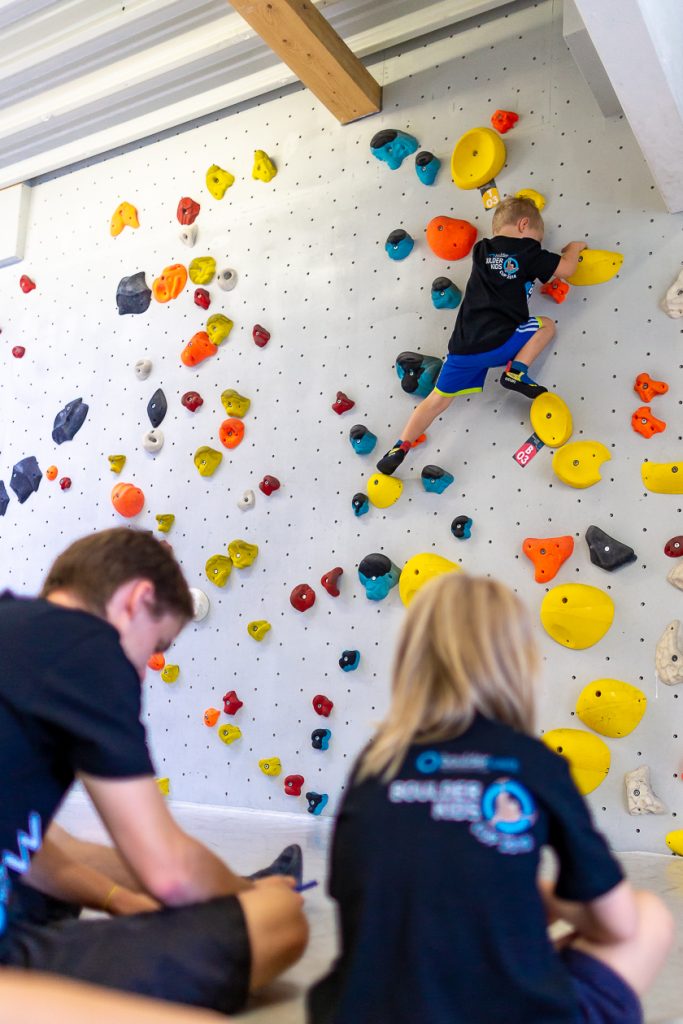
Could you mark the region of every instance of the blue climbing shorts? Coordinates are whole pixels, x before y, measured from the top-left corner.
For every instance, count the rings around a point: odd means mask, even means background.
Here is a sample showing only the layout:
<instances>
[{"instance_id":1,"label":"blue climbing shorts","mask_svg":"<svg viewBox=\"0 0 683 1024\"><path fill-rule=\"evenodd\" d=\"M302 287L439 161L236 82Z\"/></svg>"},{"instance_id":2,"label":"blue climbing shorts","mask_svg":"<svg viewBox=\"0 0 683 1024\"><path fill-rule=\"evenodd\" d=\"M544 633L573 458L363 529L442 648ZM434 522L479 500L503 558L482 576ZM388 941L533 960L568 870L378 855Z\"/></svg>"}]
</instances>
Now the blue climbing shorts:
<instances>
[{"instance_id":1,"label":"blue climbing shorts","mask_svg":"<svg viewBox=\"0 0 683 1024\"><path fill-rule=\"evenodd\" d=\"M626 981L603 962L581 951L570 947L562 951L560 955L565 967L569 972L580 1009L575 1024L642 1024L643 1020L641 1004L636 994Z\"/></svg>"},{"instance_id":2,"label":"blue climbing shorts","mask_svg":"<svg viewBox=\"0 0 683 1024\"><path fill-rule=\"evenodd\" d=\"M504 344L495 349L470 355L448 354L435 385L436 391L447 396L465 395L482 391L488 369L495 367L506 366L509 361L513 359L533 334L543 326L541 317L532 317L527 321L520 325Z\"/></svg>"}]
</instances>

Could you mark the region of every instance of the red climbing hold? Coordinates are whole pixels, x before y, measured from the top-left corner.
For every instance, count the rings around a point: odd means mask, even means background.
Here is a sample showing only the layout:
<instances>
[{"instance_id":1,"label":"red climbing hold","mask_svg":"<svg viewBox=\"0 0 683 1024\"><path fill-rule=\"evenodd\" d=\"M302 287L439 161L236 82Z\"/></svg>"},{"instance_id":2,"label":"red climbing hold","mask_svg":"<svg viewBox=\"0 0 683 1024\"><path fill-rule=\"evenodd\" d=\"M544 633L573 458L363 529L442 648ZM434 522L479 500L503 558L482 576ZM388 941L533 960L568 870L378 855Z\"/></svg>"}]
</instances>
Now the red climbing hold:
<instances>
[{"instance_id":1,"label":"red climbing hold","mask_svg":"<svg viewBox=\"0 0 683 1024\"><path fill-rule=\"evenodd\" d=\"M29 293L30 291L34 290L36 286L34 281L26 275L22 275L19 282L21 290L25 293Z\"/></svg>"},{"instance_id":2,"label":"red climbing hold","mask_svg":"<svg viewBox=\"0 0 683 1024\"><path fill-rule=\"evenodd\" d=\"M209 308L211 300L209 292L204 288L197 288L194 293L194 303L205 310Z\"/></svg>"},{"instance_id":3,"label":"red climbing hold","mask_svg":"<svg viewBox=\"0 0 683 1024\"><path fill-rule=\"evenodd\" d=\"M559 278L553 278L552 280L542 285L540 290L542 294L546 295L553 299L558 304L564 302L570 290L570 285Z\"/></svg>"},{"instance_id":4,"label":"red climbing hold","mask_svg":"<svg viewBox=\"0 0 683 1024\"><path fill-rule=\"evenodd\" d=\"M301 795L301 791L305 781L304 776L298 775L289 775L284 778L284 790L287 795L297 796Z\"/></svg>"},{"instance_id":5,"label":"red climbing hold","mask_svg":"<svg viewBox=\"0 0 683 1024\"><path fill-rule=\"evenodd\" d=\"M507 133L519 120L519 116L515 112L497 109L491 117L491 126L501 134Z\"/></svg>"},{"instance_id":6,"label":"red climbing hold","mask_svg":"<svg viewBox=\"0 0 683 1024\"><path fill-rule=\"evenodd\" d=\"M189 197L184 197L180 199L177 209L177 219L181 225L190 225L194 223L200 211L200 204Z\"/></svg>"},{"instance_id":7,"label":"red climbing hold","mask_svg":"<svg viewBox=\"0 0 683 1024\"><path fill-rule=\"evenodd\" d=\"M203 403L203 399L199 393L195 391L189 391L184 394L181 399L181 404L191 412L195 412Z\"/></svg>"},{"instance_id":8,"label":"red climbing hold","mask_svg":"<svg viewBox=\"0 0 683 1024\"><path fill-rule=\"evenodd\" d=\"M236 691L232 690L223 695L224 712L229 715L234 716L241 707L243 707L243 702L238 698Z\"/></svg>"},{"instance_id":9,"label":"red climbing hold","mask_svg":"<svg viewBox=\"0 0 683 1024\"><path fill-rule=\"evenodd\" d=\"M259 484L259 488L267 497L280 488L280 483L278 479L270 475L266 475Z\"/></svg>"},{"instance_id":10,"label":"red climbing hold","mask_svg":"<svg viewBox=\"0 0 683 1024\"><path fill-rule=\"evenodd\" d=\"M63 490L67 490L71 488L72 482L70 478L65 476L60 479L59 482L60 488Z\"/></svg>"},{"instance_id":11,"label":"red climbing hold","mask_svg":"<svg viewBox=\"0 0 683 1024\"><path fill-rule=\"evenodd\" d=\"M323 587L331 596L336 597L340 596L340 591L337 585L337 581L343 573L343 570L340 566L332 569L321 577L321 584Z\"/></svg>"},{"instance_id":12,"label":"red climbing hold","mask_svg":"<svg viewBox=\"0 0 683 1024\"><path fill-rule=\"evenodd\" d=\"M642 401L648 402L658 395L664 394L668 391L669 387L665 382L652 379L648 373L642 373L637 376L634 385L634 389L638 394Z\"/></svg>"},{"instance_id":13,"label":"red climbing hold","mask_svg":"<svg viewBox=\"0 0 683 1024\"><path fill-rule=\"evenodd\" d=\"M304 612L313 606L315 602L315 593L311 587L305 582L294 587L290 595L290 603L297 611Z\"/></svg>"},{"instance_id":14,"label":"red climbing hold","mask_svg":"<svg viewBox=\"0 0 683 1024\"><path fill-rule=\"evenodd\" d=\"M678 557L683 556L683 536L679 535L674 537L673 537L665 544L664 553L669 557L677 558Z\"/></svg>"},{"instance_id":15,"label":"red climbing hold","mask_svg":"<svg viewBox=\"0 0 683 1024\"><path fill-rule=\"evenodd\" d=\"M258 324L253 327L252 334L254 342L259 348L264 348L270 339L271 335L265 328Z\"/></svg>"},{"instance_id":16,"label":"red climbing hold","mask_svg":"<svg viewBox=\"0 0 683 1024\"><path fill-rule=\"evenodd\" d=\"M14 346L11 351L13 356L18 359L20 359L24 356L25 352L25 347L21 346Z\"/></svg>"},{"instance_id":17,"label":"red climbing hold","mask_svg":"<svg viewBox=\"0 0 683 1024\"><path fill-rule=\"evenodd\" d=\"M334 412L340 415L350 410L355 406L355 402L351 399L342 391L338 391L335 402L331 406Z\"/></svg>"},{"instance_id":18,"label":"red climbing hold","mask_svg":"<svg viewBox=\"0 0 683 1024\"><path fill-rule=\"evenodd\" d=\"M323 717L329 717L330 713L334 706L333 702L328 698L321 694L317 694L312 700L312 704L314 709L317 714Z\"/></svg>"}]
</instances>

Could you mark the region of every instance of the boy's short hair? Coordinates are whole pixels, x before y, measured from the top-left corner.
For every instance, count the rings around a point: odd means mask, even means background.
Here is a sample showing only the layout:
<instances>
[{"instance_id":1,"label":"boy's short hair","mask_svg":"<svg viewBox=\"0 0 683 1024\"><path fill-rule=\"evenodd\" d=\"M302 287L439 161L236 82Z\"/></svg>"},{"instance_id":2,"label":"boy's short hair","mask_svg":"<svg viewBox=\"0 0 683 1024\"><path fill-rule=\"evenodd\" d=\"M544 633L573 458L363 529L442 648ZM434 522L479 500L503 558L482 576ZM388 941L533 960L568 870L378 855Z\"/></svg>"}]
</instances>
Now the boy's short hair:
<instances>
[{"instance_id":1,"label":"boy's short hair","mask_svg":"<svg viewBox=\"0 0 683 1024\"><path fill-rule=\"evenodd\" d=\"M150 581L154 587L155 597L151 607L152 614L158 618L169 612L188 622L193 616L193 601L186 581L169 545L158 541L151 532L119 527L97 532L75 541L56 560L49 571L40 593L40 598L46 598L55 591L64 590L77 596L91 612L104 617L108 602L119 587L132 580L140 579Z\"/></svg>"},{"instance_id":2,"label":"boy's short hair","mask_svg":"<svg viewBox=\"0 0 683 1024\"><path fill-rule=\"evenodd\" d=\"M544 223L539 210L532 200L522 197L508 196L497 205L493 214L492 227L494 234L505 225L515 224L521 219L525 217L529 219L531 227L535 230L544 230Z\"/></svg>"}]
</instances>

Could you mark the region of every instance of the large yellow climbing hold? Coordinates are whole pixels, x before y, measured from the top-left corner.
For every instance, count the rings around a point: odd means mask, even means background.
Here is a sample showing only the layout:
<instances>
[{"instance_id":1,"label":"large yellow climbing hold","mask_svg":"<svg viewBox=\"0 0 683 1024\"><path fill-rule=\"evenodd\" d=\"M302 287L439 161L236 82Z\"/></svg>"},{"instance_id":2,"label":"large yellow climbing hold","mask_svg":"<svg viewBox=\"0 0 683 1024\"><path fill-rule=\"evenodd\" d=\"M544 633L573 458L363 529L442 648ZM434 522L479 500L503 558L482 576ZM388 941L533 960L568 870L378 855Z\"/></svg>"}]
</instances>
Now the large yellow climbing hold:
<instances>
[{"instance_id":1,"label":"large yellow climbing hold","mask_svg":"<svg viewBox=\"0 0 683 1024\"><path fill-rule=\"evenodd\" d=\"M571 436L573 429L572 417L569 408L560 396L546 392L533 399L530 409L530 418L533 429L542 442L549 447L558 448L565 444Z\"/></svg>"},{"instance_id":2,"label":"large yellow climbing hold","mask_svg":"<svg viewBox=\"0 0 683 1024\"><path fill-rule=\"evenodd\" d=\"M215 274L216 268L216 260L210 256L195 257L191 262L188 269L189 276L192 282L198 285L202 285L210 283Z\"/></svg>"},{"instance_id":3,"label":"large yellow climbing hold","mask_svg":"<svg viewBox=\"0 0 683 1024\"><path fill-rule=\"evenodd\" d=\"M225 586L233 568L233 561L227 556L218 554L210 557L205 564L205 572L208 579L217 586L221 588Z\"/></svg>"},{"instance_id":4,"label":"large yellow climbing hold","mask_svg":"<svg viewBox=\"0 0 683 1024\"><path fill-rule=\"evenodd\" d=\"M611 460L611 453L601 442L590 440L570 442L555 452L552 463L553 470L560 480L566 484L578 489L586 488L598 483L602 479L600 469L603 463Z\"/></svg>"},{"instance_id":5,"label":"large yellow climbing hold","mask_svg":"<svg viewBox=\"0 0 683 1024\"><path fill-rule=\"evenodd\" d=\"M600 678L585 686L577 699L576 712L585 725L602 735L614 738L626 736L634 730L641 720L647 708L647 698L640 689L628 683L610 678Z\"/></svg>"},{"instance_id":6,"label":"large yellow climbing hold","mask_svg":"<svg viewBox=\"0 0 683 1024\"><path fill-rule=\"evenodd\" d=\"M623 254L609 251L585 249L580 253L577 269L571 276L566 279L572 286L588 286L607 282L619 272L624 259Z\"/></svg>"},{"instance_id":7,"label":"large yellow climbing hold","mask_svg":"<svg viewBox=\"0 0 683 1024\"><path fill-rule=\"evenodd\" d=\"M432 579L448 572L461 572L461 567L442 556L432 553L422 553L412 557L406 562L399 579L399 594L402 602L407 608L419 590Z\"/></svg>"},{"instance_id":8,"label":"large yellow climbing hold","mask_svg":"<svg viewBox=\"0 0 683 1024\"><path fill-rule=\"evenodd\" d=\"M273 777L278 776L281 772L281 763L278 757L269 758L258 760L259 767L264 774Z\"/></svg>"},{"instance_id":9,"label":"large yellow climbing hold","mask_svg":"<svg viewBox=\"0 0 683 1024\"><path fill-rule=\"evenodd\" d=\"M166 664L161 672L161 677L164 682L169 684L176 682L179 676L180 670L179 665L174 665Z\"/></svg>"},{"instance_id":10,"label":"large yellow climbing hold","mask_svg":"<svg viewBox=\"0 0 683 1024\"><path fill-rule=\"evenodd\" d=\"M252 172L252 178L266 182L270 182L277 174L277 169L275 165L268 155L262 150L255 150L254 155L254 162Z\"/></svg>"},{"instance_id":11,"label":"large yellow climbing hold","mask_svg":"<svg viewBox=\"0 0 683 1024\"><path fill-rule=\"evenodd\" d=\"M644 486L653 493L683 494L683 461L679 462L661 463L643 462L641 466L641 475Z\"/></svg>"},{"instance_id":12,"label":"large yellow climbing hold","mask_svg":"<svg viewBox=\"0 0 683 1024\"><path fill-rule=\"evenodd\" d=\"M584 584L571 583L559 585L551 589L545 596L542 602L540 612L541 622L547 633L558 643L568 648L580 650L593 646L607 633L613 621L614 615L614 604L610 596L604 591L598 588Z\"/></svg>"},{"instance_id":13,"label":"large yellow climbing hold","mask_svg":"<svg viewBox=\"0 0 683 1024\"><path fill-rule=\"evenodd\" d=\"M367 482L367 491L369 500L376 508L385 508L389 507L399 500L403 489L403 482L398 478L379 473L371 476Z\"/></svg>"},{"instance_id":14,"label":"large yellow climbing hold","mask_svg":"<svg viewBox=\"0 0 683 1024\"><path fill-rule=\"evenodd\" d=\"M545 733L541 738L549 748L562 756L568 761L572 778L579 791L585 795L596 789L605 779L609 770L611 759L609 747L599 737L582 730L567 728L561 728Z\"/></svg>"},{"instance_id":15,"label":"large yellow climbing hold","mask_svg":"<svg viewBox=\"0 0 683 1024\"><path fill-rule=\"evenodd\" d=\"M214 313L208 319L206 325L206 331L212 343L217 346L221 344L229 335L234 325L232 320L223 314L219 313Z\"/></svg>"},{"instance_id":16,"label":"large yellow climbing hold","mask_svg":"<svg viewBox=\"0 0 683 1024\"><path fill-rule=\"evenodd\" d=\"M214 164L206 171L206 182L207 188L210 193L215 199L219 200L223 198L226 191L234 184L235 178L231 173Z\"/></svg>"},{"instance_id":17,"label":"large yellow climbing hold","mask_svg":"<svg viewBox=\"0 0 683 1024\"><path fill-rule=\"evenodd\" d=\"M451 168L453 181L460 189L473 189L478 188L492 180L503 167L506 157L505 145L499 135L492 128L480 127L466 132L457 142L452 153Z\"/></svg>"},{"instance_id":18,"label":"large yellow climbing hold","mask_svg":"<svg viewBox=\"0 0 683 1024\"><path fill-rule=\"evenodd\" d=\"M139 223L137 209L131 204L127 202L122 202L117 208L111 218L110 230L111 236L118 236L123 230L127 226L135 229L139 227Z\"/></svg>"}]
</instances>

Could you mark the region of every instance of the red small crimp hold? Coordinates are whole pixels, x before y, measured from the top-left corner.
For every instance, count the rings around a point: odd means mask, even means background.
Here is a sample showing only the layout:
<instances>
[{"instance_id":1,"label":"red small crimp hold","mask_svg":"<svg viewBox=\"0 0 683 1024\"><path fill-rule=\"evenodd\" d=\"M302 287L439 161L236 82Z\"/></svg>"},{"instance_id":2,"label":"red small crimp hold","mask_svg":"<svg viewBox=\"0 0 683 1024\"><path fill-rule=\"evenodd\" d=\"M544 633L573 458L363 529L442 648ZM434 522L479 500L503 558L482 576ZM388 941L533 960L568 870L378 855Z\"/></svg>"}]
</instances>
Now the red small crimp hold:
<instances>
[{"instance_id":1,"label":"red small crimp hold","mask_svg":"<svg viewBox=\"0 0 683 1024\"><path fill-rule=\"evenodd\" d=\"M266 495L268 496L281 487L279 480L275 477L267 474L259 484L259 489Z\"/></svg>"},{"instance_id":2,"label":"red small crimp hold","mask_svg":"<svg viewBox=\"0 0 683 1024\"><path fill-rule=\"evenodd\" d=\"M554 278L549 282L543 284L540 290L542 294L546 295L553 299L558 305L564 302L570 290L570 285L566 282L559 278Z\"/></svg>"},{"instance_id":3,"label":"red small crimp hold","mask_svg":"<svg viewBox=\"0 0 683 1024\"><path fill-rule=\"evenodd\" d=\"M211 301L209 292L204 288L197 288L194 293L194 303L201 308L205 309L205 310L209 308Z\"/></svg>"},{"instance_id":4,"label":"red small crimp hold","mask_svg":"<svg viewBox=\"0 0 683 1024\"><path fill-rule=\"evenodd\" d=\"M59 485L62 490L67 490L71 488L72 482L69 477L65 476L59 480Z\"/></svg>"},{"instance_id":5,"label":"red small crimp hold","mask_svg":"<svg viewBox=\"0 0 683 1024\"><path fill-rule=\"evenodd\" d=\"M22 275L19 282L21 290L25 293L29 293L36 288L35 282L31 278L26 275Z\"/></svg>"},{"instance_id":6,"label":"red small crimp hold","mask_svg":"<svg viewBox=\"0 0 683 1024\"><path fill-rule=\"evenodd\" d=\"M243 707L243 702L238 698L236 691L232 690L223 695L223 709L226 714L233 716L236 714L239 709Z\"/></svg>"},{"instance_id":7,"label":"red small crimp hold","mask_svg":"<svg viewBox=\"0 0 683 1024\"><path fill-rule=\"evenodd\" d=\"M13 357L19 359L23 358L26 350L24 346L15 346L11 349Z\"/></svg>"},{"instance_id":8,"label":"red small crimp hold","mask_svg":"<svg viewBox=\"0 0 683 1024\"><path fill-rule=\"evenodd\" d=\"M305 582L294 587L290 595L290 603L297 611L304 612L314 605L316 599L314 590Z\"/></svg>"},{"instance_id":9,"label":"red small crimp hold","mask_svg":"<svg viewBox=\"0 0 683 1024\"><path fill-rule=\"evenodd\" d=\"M653 380L648 373L642 373L637 376L634 385L634 389L643 402L649 402L655 397L666 393L669 389L668 384L662 381Z\"/></svg>"},{"instance_id":10,"label":"red small crimp hold","mask_svg":"<svg viewBox=\"0 0 683 1024\"><path fill-rule=\"evenodd\" d=\"M658 419L652 414L649 406L642 406L633 413L631 420L631 424L634 431L640 434L647 439L651 438L654 434L662 432L666 429L666 422Z\"/></svg>"},{"instance_id":11,"label":"red small crimp hold","mask_svg":"<svg viewBox=\"0 0 683 1024\"><path fill-rule=\"evenodd\" d=\"M332 404L331 408L339 415L343 414L351 409L355 406L355 402L351 399L342 391L338 391L335 402Z\"/></svg>"},{"instance_id":12,"label":"red small crimp hold","mask_svg":"<svg viewBox=\"0 0 683 1024\"><path fill-rule=\"evenodd\" d=\"M196 412L197 409L203 405L203 399L199 393L195 391L188 391L181 397L181 404L187 409L192 412Z\"/></svg>"},{"instance_id":13,"label":"red small crimp hold","mask_svg":"<svg viewBox=\"0 0 683 1024\"><path fill-rule=\"evenodd\" d=\"M323 587L332 597L336 597L340 596L340 591L336 583L343 573L343 570L340 566L332 569L323 575L320 582Z\"/></svg>"},{"instance_id":14,"label":"red small crimp hold","mask_svg":"<svg viewBox=\"0 0 683 1024\"><path fill-rule=\"evenodd\" d=\"M181 225L190 225L194 223L200 211L200 204L189 197L182 197L179 202L177 209L177 219Z\"/></svg>"},{"instance_id":15,"label":"red small crimp hold","mask_svg":"<svg viewBox=\"0 0 683 1024\"><path fill-rule=\"evenodd\" d=\"M286 776L284 780L284 790L287 795L296 796L300 796L305 780L303 776L297 774Z\"/></svg>"},{"instance_id":16,"label":"red small crimp hold","mask_svg":"<svg viewBox=\"0 0 683 1024\"><path fill-rule=\"evenodd\" d=\"M266 346L271 336L267 329L258 324L253 327L252 334L254 342L258 347L262 348Z\"/></svg>"},{"instance_id":17,"label":"red small crimp hold","mask_svg":"<svg viewBox=\"0 0 683 1024\"><path fill-rule=\"evenodd\" d=\"M322 717L329 717L334 705L332 701L324 695L320 694L316 694L312 700L312 705L315 712Z\"/></svg>"},{"instance_id":18,"label":"red small crimp hold","mask_svg":"<svg viewBox=\"0 0 683 1024\"><path fill-rule=\"evenodd\" d=\"M511 111L497 109L491 117L491 126L501 134L505 134L516 124L519 119L519 115Z\"/></svg>"}]
</instances>

